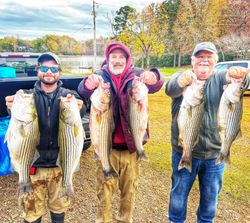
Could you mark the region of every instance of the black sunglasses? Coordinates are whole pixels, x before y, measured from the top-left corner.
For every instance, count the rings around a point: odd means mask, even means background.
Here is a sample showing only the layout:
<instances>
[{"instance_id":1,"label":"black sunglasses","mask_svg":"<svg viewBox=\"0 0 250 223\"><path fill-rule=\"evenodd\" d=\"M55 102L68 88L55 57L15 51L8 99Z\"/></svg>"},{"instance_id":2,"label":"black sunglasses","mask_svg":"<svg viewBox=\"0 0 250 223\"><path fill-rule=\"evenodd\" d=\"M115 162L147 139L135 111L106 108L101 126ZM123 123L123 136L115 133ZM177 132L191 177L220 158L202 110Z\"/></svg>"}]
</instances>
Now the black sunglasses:
<instances>
[{"instance_id":1,"label":"black sunglasses","mask_svg":"<svg viewBox=\"0 0 250 223\"><path fill-rule=\"evenodd\" d=\"M44 66L40 66L38 67L40 71L46 73L50 68L50 70L52 73L56 73L60 71L60 68L58 67L52 67Z\"/></svg>"}]
</instances>

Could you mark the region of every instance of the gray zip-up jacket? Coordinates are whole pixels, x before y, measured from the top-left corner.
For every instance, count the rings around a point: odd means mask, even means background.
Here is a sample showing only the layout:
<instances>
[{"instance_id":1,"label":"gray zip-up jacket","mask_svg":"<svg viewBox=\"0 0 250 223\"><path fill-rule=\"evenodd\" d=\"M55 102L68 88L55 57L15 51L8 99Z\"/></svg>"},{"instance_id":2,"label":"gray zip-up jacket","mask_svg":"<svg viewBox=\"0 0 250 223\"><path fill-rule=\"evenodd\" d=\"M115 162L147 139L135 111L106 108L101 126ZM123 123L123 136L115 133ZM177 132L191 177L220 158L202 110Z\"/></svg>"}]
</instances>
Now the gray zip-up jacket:
<instances>
[{"instance_id":1,"label":"gray zip-up jacket","mask_svg":"<svg viewBox=\"0 0 250 223\"><path fill-rule=\"evenodd\" d=\"M208 159L212 159L216 158L219 154L221 147L221 142L220 140L217 122L217 113L220 101L223 91L223 86L227 84L226 77L226 71L223 71L212 74L206 81L205 84L205 95L204 99L205 105L205 112L200 129L199 140L197 144L194 148L192 154L194 158L202 159L203 160ZM177 118L182 100L183 98L182 94L184 89L179 87L177 82L179 75L183 72L177 72L166 84L165 93L172 98L172 114L171 137L171 143L174 150L178 152L182 152L182 147L178 145L179 131L178 129ZM243 89L247 89L248 84L250 80L247 79Z\"/></svg>"}]
</instances>

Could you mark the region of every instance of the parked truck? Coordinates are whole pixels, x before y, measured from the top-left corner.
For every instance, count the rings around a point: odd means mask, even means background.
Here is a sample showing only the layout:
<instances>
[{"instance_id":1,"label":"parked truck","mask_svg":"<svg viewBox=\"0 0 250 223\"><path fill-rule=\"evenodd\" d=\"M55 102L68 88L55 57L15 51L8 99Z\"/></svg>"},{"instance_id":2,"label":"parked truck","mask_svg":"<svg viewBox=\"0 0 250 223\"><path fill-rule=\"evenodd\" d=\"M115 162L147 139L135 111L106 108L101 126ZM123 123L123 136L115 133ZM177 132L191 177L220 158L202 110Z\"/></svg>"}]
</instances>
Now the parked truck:
<instances>
[{"instance_id":1,"label":"parked truck","mask_svg":"<svg viewBox=\"0 0 250 223\"><path fill-rule=\"evenodd\" d=\"M8 115L7 109L5 103L5 98L6 96L15 94L19 89L32 89L37 79L37 73L35 69L37 62L37 60L40 54L32 53L0 53L0 118L2 119ZM84 146L83 150L86 150L91 144L89 129L89 108L87 99L83 99L84 103L87 108L87 110L82 119L82 123L86 134L86 138L84 142ZM63 83L63 87L73 90L77 90L78 85L82 79L82 77L70 75L62 75L61 79Z\"/></svg>"}]
</instances>

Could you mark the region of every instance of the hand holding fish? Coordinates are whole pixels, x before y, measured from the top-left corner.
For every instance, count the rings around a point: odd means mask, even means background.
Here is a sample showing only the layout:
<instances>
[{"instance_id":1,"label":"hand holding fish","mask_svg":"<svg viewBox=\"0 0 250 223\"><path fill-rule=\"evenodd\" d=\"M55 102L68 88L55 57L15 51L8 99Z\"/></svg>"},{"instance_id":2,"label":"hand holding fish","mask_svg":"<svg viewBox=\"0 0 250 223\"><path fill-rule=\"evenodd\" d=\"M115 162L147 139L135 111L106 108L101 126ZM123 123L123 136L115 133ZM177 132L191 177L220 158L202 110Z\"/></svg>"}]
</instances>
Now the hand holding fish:
<instances>
[{"instance_id":1,"label":"hand holding fish","mask_svg":"<svg viewBox=\"0 0 250 223\"><path fill-rule=\"evenodd\" d=\"M155 73L151 71L147 71L143 72L140 76L140 80L141 78L145 84L149 85L153 85L157 83L157 77Z\"/></svg>"},{"instance_id":2,"label":"hand holding fish","mask_svg":"<svg viewBox=\"0 0 250 223\"><path fill-rule=\"evenodd\" d=\"M194 78L192 78L195 74L191 71L186 71L184 72L180 75L178 79L178 83L179 87L183 88L191 84L192 83L192 79Z\"/></svg>"},{"instance_id":3,"label":"hand holding fish","mask_svg":"<svg viewBox=\"0 0 250 223\"><path fill-rule=\"evenodd\" d=\"M250 68L246 68L238 66L232 66L234 67L230 67L227 72L227 76L229 77L229 80L231 80L231 78L236 79L244 79L247 74L250 73Z\"/></svg>"},{"instance_id":4,"label":"hand holding fish","mask_svg":"<svg viewBox=\"0 0 250 223\"><path fill-rule=\"evenodd\" d=\"M75 99L77 100L77 105L79 110L81 110L83 105L83 101L79 99ZM67 94L66 98L67 98L70 103L73 99L74 101L74 98L72 94Z\"/></svg>"},{"instance_id":5,"label":"hand holding fish","mask_svg":"<svg viewBox=\"0 0 250 223\"><path fill-rule=\"evenodd\" d=\"M96 74L91 74L91 75L87 77L86 81L84 83L85 87L89 90L93 90L97 88L102 79L102 77Z\"/></svg>"},{"instance_id":6,"label":"hand holding fish","mask_svg":"<svg viewBox=\"0 0 250 223\"><path fill-rule=\"evenodd\" d=\"M7 96L5 97L6 105L8 109L12 109L11 108L13 104L14 99L14 95L10 95L12 96Z\"/></svg>"}]
</instances>

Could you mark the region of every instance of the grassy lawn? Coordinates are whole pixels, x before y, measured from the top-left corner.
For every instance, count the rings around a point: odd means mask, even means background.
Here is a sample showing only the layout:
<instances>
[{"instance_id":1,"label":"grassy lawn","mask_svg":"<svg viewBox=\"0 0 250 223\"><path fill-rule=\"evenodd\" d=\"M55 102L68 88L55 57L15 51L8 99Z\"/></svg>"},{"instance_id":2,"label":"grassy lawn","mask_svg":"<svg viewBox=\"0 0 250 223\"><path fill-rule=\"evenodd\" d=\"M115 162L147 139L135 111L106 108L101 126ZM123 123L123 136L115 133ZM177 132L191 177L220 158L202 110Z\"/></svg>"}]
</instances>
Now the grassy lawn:
<instances>
[{"instance_id":1,"label":"grassy lawn","mask_svg":"<svg viewBox=\"0 0 250 223\"><path fill-rule=\"evenodd\" d=\"M191 69L191 66L184 66L186 67L175 68L169 67L159 68L159 69L161 73L164 77L166 79L167 79L171 76L178 71L182 71L184 70ZM91 74L93 72L89 71L85 71L84 73L79 74L73 73L68 70L64 69L62 73L66 75L82 76L83 77Z\"/></svg>"},{"instance_id":2,"label":"grassy lawn","mask_svg":"<svg viewBox=\"0 0 250 223\"><path fill-rule=\"evenodd\" d=\"M176 67L178 68L168 67L160 68L160 71L161 73L166 79L171 76L178 71L182 71L184 70L191 69L191 66L187 66L183 67Z\"/></svg>"},{"instance_id":3,"label":"grassy lawn","mask_svg":"<svg viewBox=\"0 0 250 223\"><path fill-rule=\"evenodd\" d=\"M226 166L222 191L220 194L219 202L220 214L230 208L243 217L242 219L248 218L250 221L250 214L248 209L249 205L250 191L250 130L250 97L245 95L244 99L243 116L241 125L242 137L235 141L231 149L231 164ZM166 95L163 87L158 93L149 96L149 116L150 140L145 148L150 158L150 163L159 170L167 174L169 189L171 184L171 148L170 139L171 117L171 98ZM199 194L197 181L194 186L195 193L194 198L196 203L198 204ZM193 212L196 212L194 208Z\"/></svg>"}]
</instances>

